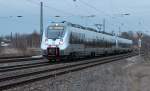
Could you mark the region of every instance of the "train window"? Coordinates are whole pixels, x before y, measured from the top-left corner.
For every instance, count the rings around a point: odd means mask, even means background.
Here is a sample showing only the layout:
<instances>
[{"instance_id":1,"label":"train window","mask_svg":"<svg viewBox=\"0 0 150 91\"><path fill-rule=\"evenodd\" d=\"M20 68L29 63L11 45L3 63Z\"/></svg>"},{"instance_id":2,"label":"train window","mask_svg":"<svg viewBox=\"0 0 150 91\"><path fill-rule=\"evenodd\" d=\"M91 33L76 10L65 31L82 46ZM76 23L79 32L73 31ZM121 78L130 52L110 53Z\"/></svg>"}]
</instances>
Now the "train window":
<instances>
[{"instance_id":1,"label":"train window","mask_svg":"<svg viewBox=\"0 0 150 91\"><path fill-rule=\"evenodd\" d=\"M68 41L72 44L81 44L85 42L85 34L72 32L70 36L70 41Z\"/></svg>"},{"instance_id":2,"label":"train window","mask_svg":"<svg viewBox=\"0 0 150 91\"><path fill-rule=\"evenodd\" d=\"M72 32L71 32L69 40L69 43L73 44L71 43L73 43L73 39Z\"/></svg>"},{"instance_id":3,"label":"train window","mask_svg":"<svg viewBox=\"0 0 150 91\"><path fill-rule=\"evenodd\" d=\"M52 30L47 30L47 37L50 39L55 39L53 40L58 39L59 39L63 37L65 33L65 31L63 30L56 30L58 31Z\"/></svg>"}]
</instances>

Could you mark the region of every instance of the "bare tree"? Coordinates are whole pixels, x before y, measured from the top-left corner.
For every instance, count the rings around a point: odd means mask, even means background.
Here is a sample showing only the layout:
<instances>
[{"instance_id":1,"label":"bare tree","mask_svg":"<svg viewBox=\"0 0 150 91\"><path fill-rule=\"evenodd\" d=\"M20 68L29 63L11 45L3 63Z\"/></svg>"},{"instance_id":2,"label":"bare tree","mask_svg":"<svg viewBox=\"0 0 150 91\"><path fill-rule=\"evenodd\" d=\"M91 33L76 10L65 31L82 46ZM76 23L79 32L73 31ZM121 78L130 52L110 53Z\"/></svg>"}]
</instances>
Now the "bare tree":
<instances>
[{"instance_id":1,"label":"bare tree","mask_svg":"<svg viewBox=\"0 0 150 91\"><path fill-rule=\"evenodd\" d=\"M29 37L27 39L28 45L28 47L37 48L41 47L40 46L40 34L35 31L31 34L27 36Z\"/></svg>"}]
</instances>

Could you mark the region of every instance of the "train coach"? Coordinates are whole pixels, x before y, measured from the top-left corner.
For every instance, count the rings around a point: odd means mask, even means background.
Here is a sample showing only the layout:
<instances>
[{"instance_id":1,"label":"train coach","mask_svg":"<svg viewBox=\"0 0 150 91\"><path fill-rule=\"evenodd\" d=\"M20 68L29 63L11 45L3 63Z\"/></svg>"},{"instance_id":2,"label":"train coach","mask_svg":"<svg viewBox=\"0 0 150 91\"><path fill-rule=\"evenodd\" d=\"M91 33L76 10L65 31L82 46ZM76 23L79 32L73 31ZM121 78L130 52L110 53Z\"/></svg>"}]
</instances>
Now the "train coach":
<instances>
[{"instance_id":1,"label":"train coach","mask_svg":"<svg viewBox=\"0 0 150 91\"><path fill-rule=\"evenodd\" d=\"M63 21L65 22L57 23L51 23L43 32L41 46L43 56L49 58L47 59L52 59L59 60L64 58L71 59L69 58L74 58L90 56L98 56L104 54L117 53L128 52L132 51L131 46L132 48L132 40L126 39L112 35L108 33L100 32L93 28L87 27L82 26L78 24L74 24L69 22Z\"/></svg>"}]
</instances>

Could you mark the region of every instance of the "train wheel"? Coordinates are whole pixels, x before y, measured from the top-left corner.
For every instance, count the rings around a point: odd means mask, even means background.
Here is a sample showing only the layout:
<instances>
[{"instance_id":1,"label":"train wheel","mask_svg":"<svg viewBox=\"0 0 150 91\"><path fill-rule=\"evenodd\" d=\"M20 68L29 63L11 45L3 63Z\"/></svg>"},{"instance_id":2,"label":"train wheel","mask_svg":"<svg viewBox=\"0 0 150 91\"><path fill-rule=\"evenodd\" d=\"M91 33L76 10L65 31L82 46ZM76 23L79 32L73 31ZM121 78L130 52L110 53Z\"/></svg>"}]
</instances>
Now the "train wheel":
<instances>
[{"instance_id":1,"label":"train wheel","mask_svg":"<svg viewBox=\"0 0 150 91\"><path fill-rule=\"evenodd\" d=\"M108 52L106 50L104 53L104 56L108 56Z\"/></svg>"},{"instance_id":2,"label":"train wheel","mask_svg":"<svg viewBox=\"0 0 150 91\"><path fill-rule=\"evenodd\" d=\"M95 52L91 52L91 57L95 57Z\"/></svg>"},{"instance_id":3,"label":"train wheel","mask_svg":"<svg viewBox=\"0 0 150 91\"><path fill-rule=\"evenodd\" d=\"M76 54L74 53L69 53L71 54L67 57L68 61L74 61L76 57Z\"/></svg>"}]
</instances>

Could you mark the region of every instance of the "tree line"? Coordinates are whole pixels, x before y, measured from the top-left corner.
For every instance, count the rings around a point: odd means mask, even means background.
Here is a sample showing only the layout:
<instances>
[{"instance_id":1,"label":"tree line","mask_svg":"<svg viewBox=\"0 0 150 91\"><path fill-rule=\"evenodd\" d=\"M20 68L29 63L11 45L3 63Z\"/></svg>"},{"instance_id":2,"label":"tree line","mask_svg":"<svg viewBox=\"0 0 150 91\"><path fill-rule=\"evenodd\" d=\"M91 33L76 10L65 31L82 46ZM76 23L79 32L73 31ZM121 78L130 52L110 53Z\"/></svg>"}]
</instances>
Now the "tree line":
<instances>
[{"instance_id":1,"label":"tree line","mask_svg":"<svg viewBox=\"0 0 150 91\"><path fill-rule=\"evenodd\" d=\"M17 33L13 34L12 33L9 35L2 37L1 35L0 40L0 44L4 39L8 40L9 43L10 41L10 46L8 47L18 48L16 49L26 50L28 48L40 48L40 34L38 32L34 31L33 33L29 34L21 34ZM133 46L137 47L138 45L138 39L139 38L135 37L135 33L131 31L127 31L129 32L122 32L120 36L121 37L125 38L130 39L133 41ZM144 34L143 32L142 45L142 49L146 51L147 52L149 52L150 48L149 50L150 46L150 35ZM0 51L2 48L3 47L0 47Z\"/></svg>"},{"instance_id":2,"label":"tree line","mask_svg":"<svg viewBox=\"0 0 150 91\"><path fill-rule=\"evenodd\" d=\"M40 34L38 32L34 31L33 33L29 34L21 34L17 33L13 34L11 32L11 35L3 36L5 37L0 37L0 42L4 41L5 42L9 43L9 47L14 48L21 49L22 50L26 50L28 48L40 48Z\"/></svg>"}]
</instances>

